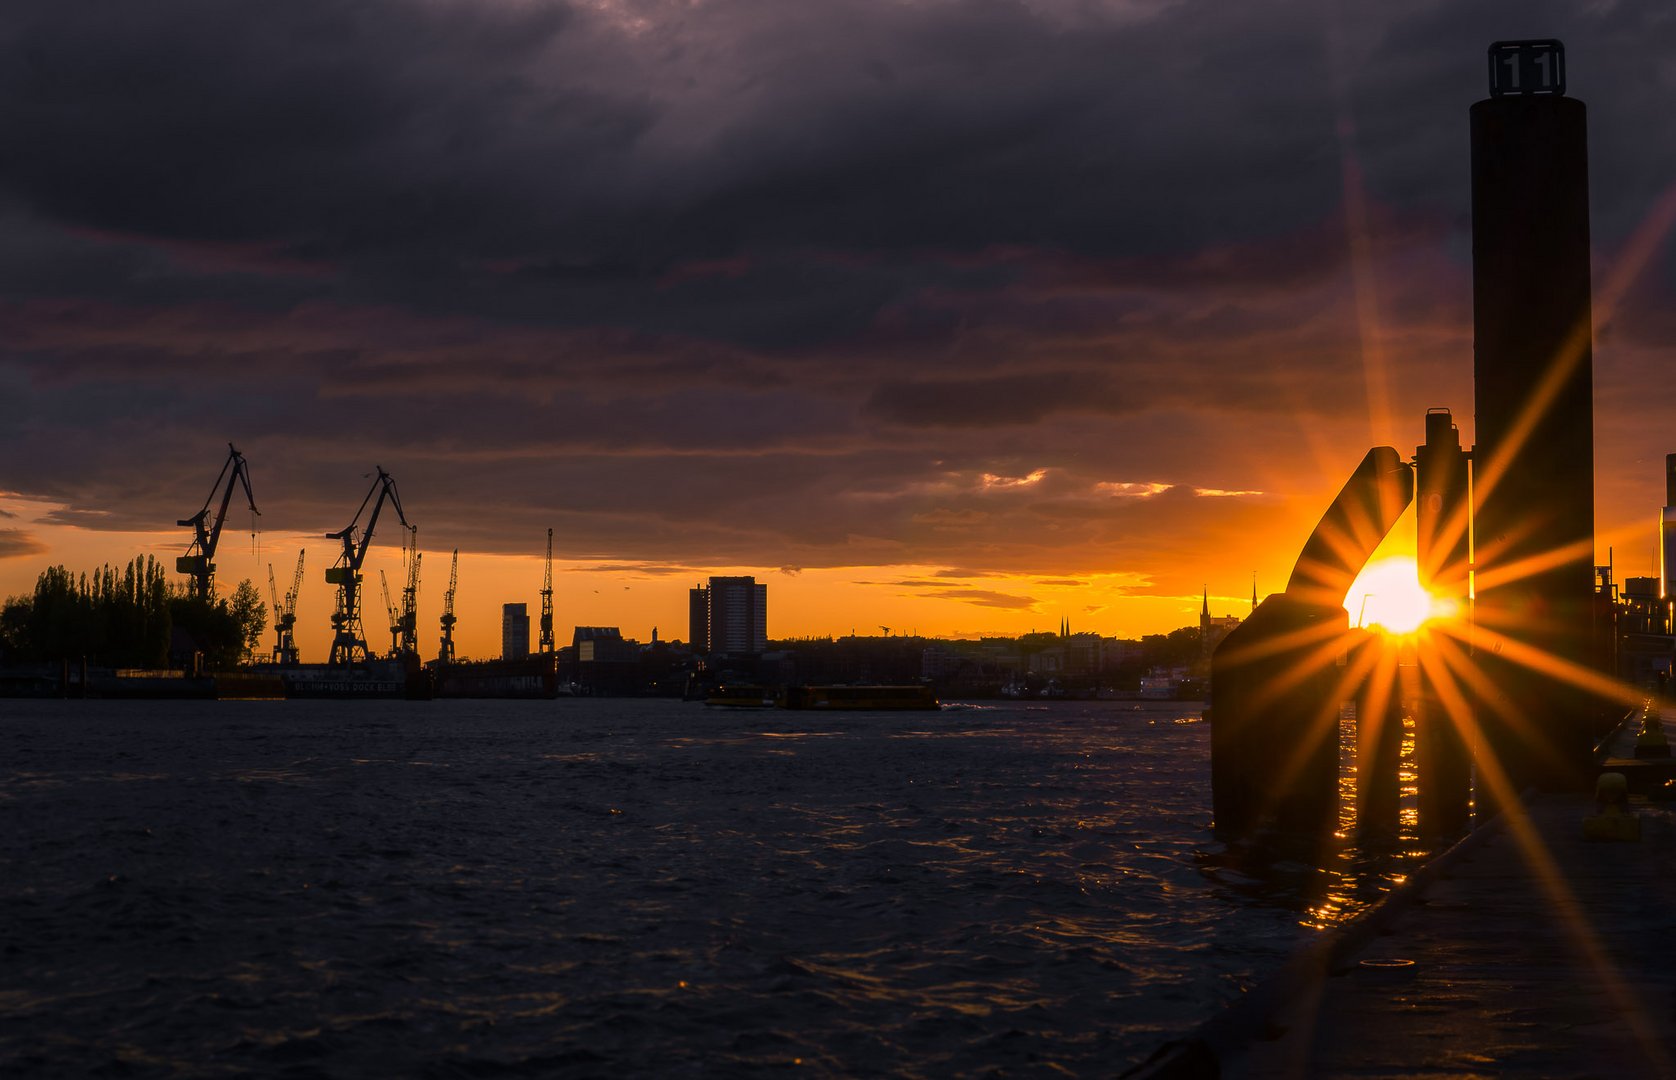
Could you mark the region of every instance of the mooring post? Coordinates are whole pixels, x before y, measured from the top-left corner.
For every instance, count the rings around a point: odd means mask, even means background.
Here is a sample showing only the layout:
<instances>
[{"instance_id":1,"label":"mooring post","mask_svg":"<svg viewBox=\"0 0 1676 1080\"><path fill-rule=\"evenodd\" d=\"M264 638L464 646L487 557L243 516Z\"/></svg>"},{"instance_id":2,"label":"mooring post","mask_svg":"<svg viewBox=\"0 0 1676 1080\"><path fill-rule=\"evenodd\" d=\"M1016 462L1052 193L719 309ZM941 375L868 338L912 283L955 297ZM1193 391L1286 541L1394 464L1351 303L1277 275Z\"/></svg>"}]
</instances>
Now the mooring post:
<instances>
[{"instance_id":1,"label":"mooring post","mask_svg":"<svg viewBox=\"0 0 1676 1080\"><path fill-rule=\"evenodd\" d=\"M1453 617L1446 626L1424 627L1417 639L1420 697L1414 708L1419 833L1428 838L1452 837L1465 831L1470 819L1472 777L1468 733L1473 727L1472 688L1465 674L1471 657L1470 457L1461 447L1459 432L1448 409L1433 408L1425 414L1425 443L1416 450L1416 550L1420 585L1435 601L1453 610Z\"/></svg>"},{"instance_id":2,"label":"mooring post","mask_svg":"<svg viewBox=\"0 0 1676 1080\"><path fill-rule=\"evenodd\" d=\"M1496 42L1489 48L1490 97L1470 108L1474 298L1476 617L1480 669L1492 691L1479 709L1487 766L1505 773L1512 793L1528 785L1575 787L1587 772L1594 701L1577 687L1577 676L1596 666L1592 624L1594 567L1591 310L1586 122L1584 103L1565 96L1564 51L1559 41Z\"/></svg>"},{"instance_id":3,"label":"mooring post","mask_svg":"<svg viewBox=\"0 0 1676 1080\"><path fill-rule=\"evenodd\" d=\"M1670 634L1676 631L1676 620L1673 616L1673 603L1676 599L1676 453L1666 455L1665 466L1666 501L1660 516L1660 547L1659 606L1660 624L1652 629L1653 633Z\"/></svg>"}]
</instances>

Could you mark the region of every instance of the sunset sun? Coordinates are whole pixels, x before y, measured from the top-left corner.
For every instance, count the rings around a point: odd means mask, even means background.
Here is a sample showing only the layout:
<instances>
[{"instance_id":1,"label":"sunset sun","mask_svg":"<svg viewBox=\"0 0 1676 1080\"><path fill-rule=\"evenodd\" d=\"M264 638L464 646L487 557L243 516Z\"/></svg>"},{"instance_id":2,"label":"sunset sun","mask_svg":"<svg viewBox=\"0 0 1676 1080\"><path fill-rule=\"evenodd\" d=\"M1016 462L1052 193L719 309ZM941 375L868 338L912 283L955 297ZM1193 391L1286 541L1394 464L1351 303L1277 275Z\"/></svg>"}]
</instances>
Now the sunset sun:
<instances>
[{"instance_id":1,"label":"sunset sun","mask_svg":"<svg viewBox=\"0 0 1676 1080\"><path fill-rule=\"evenodd\" d=\"M1377 627L1394 634L1413 633L1427 620L1447 614L1447 604L1428 594L1419 583L1416 561L1410 556L1394 556L1368 564L1356 578L1343 602L1354 626Z\"/></svg>"}]
</instances>

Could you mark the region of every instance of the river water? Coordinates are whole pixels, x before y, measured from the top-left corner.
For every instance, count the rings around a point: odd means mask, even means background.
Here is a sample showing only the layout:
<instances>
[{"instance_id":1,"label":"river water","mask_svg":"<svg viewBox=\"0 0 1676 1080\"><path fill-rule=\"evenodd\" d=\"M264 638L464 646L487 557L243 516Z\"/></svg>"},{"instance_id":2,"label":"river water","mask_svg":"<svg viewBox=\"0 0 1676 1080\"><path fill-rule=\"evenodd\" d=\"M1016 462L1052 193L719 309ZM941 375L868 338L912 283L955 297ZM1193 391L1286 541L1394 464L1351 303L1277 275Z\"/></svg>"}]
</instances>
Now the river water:
<instances>
[{"instance_id":1,"label":"river water","mask_svg":"<svg viewBox=\"0 0 1676 1080\"><path fill-rule=\"evenodd\" d=\"M954 706L930 714L740 712L667 701L573 699L554 702L0 702L0 1076L735 1076L799 1067L814 1075L1114 1075L1229 1002L1345 902L1342 879L1290 862L1253 871L1209 836L1209 733L1196 705L1105 702Z\"/></svg>"}]
</instances>

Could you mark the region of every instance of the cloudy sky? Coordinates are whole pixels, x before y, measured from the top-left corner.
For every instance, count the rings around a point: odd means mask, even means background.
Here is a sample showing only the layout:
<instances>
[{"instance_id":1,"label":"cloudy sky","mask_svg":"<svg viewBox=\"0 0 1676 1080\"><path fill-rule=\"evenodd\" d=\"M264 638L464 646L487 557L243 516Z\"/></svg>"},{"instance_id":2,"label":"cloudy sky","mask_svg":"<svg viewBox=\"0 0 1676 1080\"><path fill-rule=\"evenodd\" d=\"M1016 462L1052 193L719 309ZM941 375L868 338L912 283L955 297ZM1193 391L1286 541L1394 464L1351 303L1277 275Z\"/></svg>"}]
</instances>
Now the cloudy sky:
<instances>
[{"instance_id":1,"label":"cloudy sky","mask_svg":"<svg viewBox=\"0 0 1676 1080\"><path fill-rule=\"evenodd\" d=\"M1644 572L1675 407L1676 12L1662 2L1206 3L1145 0L427 0L298 0L262 6L191 0L95 5L13 0L0 15L0 230L0 591L23 592L49 561L81 567L143 551L173 557L232 440L249 457L262 516L259 549L236 512L218 561L224 586L308 554L304 652L322 649L330 600L319 574L379 464L395 475L426 552L426 624L440 605L448 551L459 547L466 651L492 652L502 600L536 601L546 527L557 532L559 624L615 623L634 636L685 637L685 589L709 572L753 573L770 583L771 634L1010 632L1057 626L1138 635L1192 622L1205 583L1220 614L1281 586L1304 535L1369 445L1413 451L1427 406L1449 406L1472 439L1467 108L1484 94L1484 47L1497 38L1560 36L1567 43L1570 92L1590 104L1601 558Z\"/></svg>"}]
</instances>

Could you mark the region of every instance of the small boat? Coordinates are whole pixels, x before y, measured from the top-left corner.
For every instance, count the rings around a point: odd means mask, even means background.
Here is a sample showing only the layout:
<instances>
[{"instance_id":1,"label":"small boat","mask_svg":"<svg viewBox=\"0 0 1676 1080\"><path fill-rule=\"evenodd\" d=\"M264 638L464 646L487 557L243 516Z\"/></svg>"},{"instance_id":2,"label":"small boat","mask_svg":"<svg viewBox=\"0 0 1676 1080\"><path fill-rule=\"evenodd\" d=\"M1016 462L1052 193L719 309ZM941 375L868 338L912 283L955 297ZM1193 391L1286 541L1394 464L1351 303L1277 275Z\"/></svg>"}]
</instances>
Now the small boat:
<instances>
[{"instance_id":1,"label":"small boat","mask_svg":"<svg viewBox=\"0 0 1676 1080\"><path fill-rule=\"evenodd\" d=\"M821 685L788 687L784 700L784 708L802 710L936 710L940 704L930 686L910 684L906 685Z\"/></svg>"},{"instance_id":2,"label":"small boat","mask_svg":"<svg viewBox=\"0 0 1676 1080\"><path fill-rule=\"evenodd\" d=\"M705 698L705 705L710 706L732 708L774 708L778 702L774 689L754 685L740 684L722 684L713 688Z\"/></svg>"}]
</instances>

